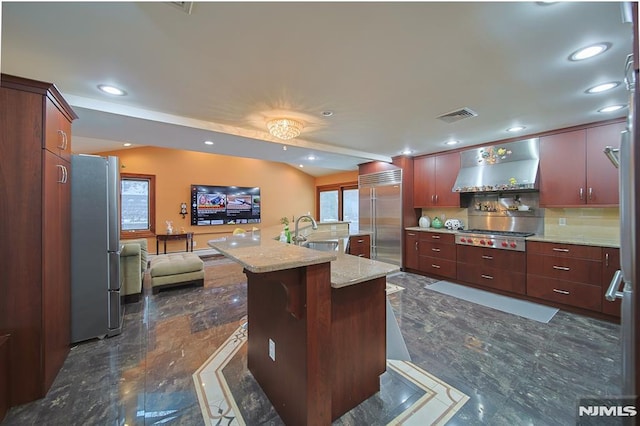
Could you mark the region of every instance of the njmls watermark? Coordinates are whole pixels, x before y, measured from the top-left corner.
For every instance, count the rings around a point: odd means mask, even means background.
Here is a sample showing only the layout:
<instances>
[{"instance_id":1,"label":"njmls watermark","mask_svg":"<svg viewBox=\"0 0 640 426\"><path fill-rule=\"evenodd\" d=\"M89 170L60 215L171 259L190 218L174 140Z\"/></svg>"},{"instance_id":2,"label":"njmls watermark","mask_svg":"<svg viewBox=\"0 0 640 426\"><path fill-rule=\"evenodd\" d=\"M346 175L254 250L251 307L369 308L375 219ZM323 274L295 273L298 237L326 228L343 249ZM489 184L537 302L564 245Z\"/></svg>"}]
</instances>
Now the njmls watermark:
<instances>
[{"instance_id":1,"label":"njmls watermark","mask_svg":"<svg viewBox=\"0 0 640 426\"><path fill-rule=\"evenodd\" d=\"M633 421L640 421L639 411L635 404L634 398L612 397L607 398L584 398L579 400L577 410L576 425L581 426L629 425L634 424Z\"/></svg>"}]
</instances>

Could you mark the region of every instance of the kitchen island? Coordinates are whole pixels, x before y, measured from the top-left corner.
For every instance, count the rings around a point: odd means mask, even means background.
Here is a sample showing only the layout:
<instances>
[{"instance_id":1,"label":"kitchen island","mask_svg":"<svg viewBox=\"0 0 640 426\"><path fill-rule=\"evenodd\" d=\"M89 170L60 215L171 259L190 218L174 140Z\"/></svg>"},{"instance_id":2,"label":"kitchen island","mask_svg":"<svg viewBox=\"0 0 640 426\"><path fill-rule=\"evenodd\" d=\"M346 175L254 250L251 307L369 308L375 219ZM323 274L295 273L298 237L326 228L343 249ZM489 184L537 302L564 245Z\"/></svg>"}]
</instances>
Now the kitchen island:
<instances>
[{"instance_id":1,"label":"kitchen island","mask_svg":"<svg viewBox=\"0 0 640 426\"><path fill-rule=\"evenodd\" d=\"M386 304L385 300L386 274L400 270L397 266L345 254L338 251L324 252L279 242L271 238L263 238L256 232L209 241L209 245L221 253L243 265L248 279L247 301L248 307L248 368L286 424L327 425L375 393L379 390L379 377L386 369Z\"/></svg>"}]
</instances>

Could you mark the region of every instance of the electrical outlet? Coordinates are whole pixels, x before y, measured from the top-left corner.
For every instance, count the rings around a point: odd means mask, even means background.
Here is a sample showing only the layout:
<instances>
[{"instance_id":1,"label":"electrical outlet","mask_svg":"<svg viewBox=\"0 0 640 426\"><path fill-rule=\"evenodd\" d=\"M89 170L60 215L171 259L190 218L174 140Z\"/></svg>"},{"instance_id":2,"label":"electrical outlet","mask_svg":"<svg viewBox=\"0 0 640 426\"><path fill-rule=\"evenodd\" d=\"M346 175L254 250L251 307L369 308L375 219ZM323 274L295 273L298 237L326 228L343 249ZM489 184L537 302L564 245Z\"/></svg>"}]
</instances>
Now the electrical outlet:
<instances>
[{"instance_id":1,"label":"electrical outlet","mask_svg":"<svg viewBox=\"0 0 640 426\"><path fill-rule=\"evenodd\" d=\"M269 357L274 361L275 361L275 342L271 339L269 339L269 350L268 348L269 353Z\"/></svg>"},{"instance_id":2,"label":"electrical outlet","mask_svg":"<svg viewBox=\"0 0 640 426\"><path fill-rule=\"evenodd\" d=\"M197 246L197 242L195 241L193 241L193 247L196 247Z\"/></svg>"},{"instance_id":3,"label":"electrical outlet","mask_svg":"<svg viewBox=\"0 0 640 426\"><path fill-rule=\"evenodd\" d=\"M559 226L566 226L566 218L559 218Z\"/></svg>"}]
</instances>

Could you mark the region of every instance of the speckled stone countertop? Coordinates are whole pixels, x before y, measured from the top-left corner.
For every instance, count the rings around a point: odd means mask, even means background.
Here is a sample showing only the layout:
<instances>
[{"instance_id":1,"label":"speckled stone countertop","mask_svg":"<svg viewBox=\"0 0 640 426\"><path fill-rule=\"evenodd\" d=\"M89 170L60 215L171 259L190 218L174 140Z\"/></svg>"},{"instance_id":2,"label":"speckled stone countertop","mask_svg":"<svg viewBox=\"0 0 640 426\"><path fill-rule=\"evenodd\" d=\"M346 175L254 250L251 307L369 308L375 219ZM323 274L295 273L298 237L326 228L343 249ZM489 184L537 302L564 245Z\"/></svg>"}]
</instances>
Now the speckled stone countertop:
<instances>
[{"instance_id":1,"label":"speckled stone countertop","mask_svg":"<svg viewBox=\"0 0 640 426\"><path fill-rule=\"evenodd\" d=\"M568 236L546 235L534 235L526 238L526 241L548 242L551 243L570 244L596 246L614 248L620 248L620 241L619 236L608 238L581 235L579 236ZM407 227L404 229L409 231L430 232L439 232L456 234L458 231L444 229L413 227Z\"/></svg>"},{"instance_id":2,"label":"speckled stone countertop","mask_svg":"<svg viewBox=\"0 0 640 426\"><path fill-rule=\"evenodd\" d=\"M433 232L452 233L454 234L458 232L457 231L444 228L433 228L413 227L407 227L404 229L410 231L429 232Z\"/></svg>"},{"instance_id":3,"label":"speckled stone countertop","mask_svg":"<svg viewBox=\"0 0 640 426\"><path fill-rule=\"evenodd\" d=\"M350 255L344 253L343 244L340 245L341 250L331 252L319 251L277 241L272 238L261 239L259 232L226 237L208 241L208 245L228 257L243 265L248 270L255 273L262 273L307 266L320 263L331 262L331 287L339 288L360 283L385 276L390 273L397 272L400 268L396 265L386 263Z\"/></svg>"},{"instance_id":4,"label":"speckled stone countertop","mask_svg":"<svg viewBox=\"0 0 640 426\"><path fill-rule=\"evenodd\" d=\"M554 243L596 246L612 248L620 248L620 238L602 238L586 236L558 236L536 235L535 236L527 237L526 241L532 241Z\"/></svg>"}]
</instances>

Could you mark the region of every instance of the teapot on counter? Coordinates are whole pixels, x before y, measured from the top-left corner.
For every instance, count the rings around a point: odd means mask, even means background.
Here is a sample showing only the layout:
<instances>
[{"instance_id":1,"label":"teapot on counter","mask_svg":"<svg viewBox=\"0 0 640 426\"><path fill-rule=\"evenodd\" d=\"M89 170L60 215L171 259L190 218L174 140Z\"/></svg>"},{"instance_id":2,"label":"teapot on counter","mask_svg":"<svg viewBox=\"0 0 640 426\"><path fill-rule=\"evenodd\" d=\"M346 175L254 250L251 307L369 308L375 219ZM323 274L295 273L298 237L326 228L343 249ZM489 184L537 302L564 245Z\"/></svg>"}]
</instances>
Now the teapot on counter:
<instances>
[{"instance_id":1,"label":"teapot on counter","mask_svg":"<svg viewBox=\"0 0 640 426\"><path fill-rule=\"evenodd\" d=\"M441 219L437 216L435 216L431 222L431 226L434 228L441 228L443 227L443 223Z\"/></svg>"}]
</instances>

